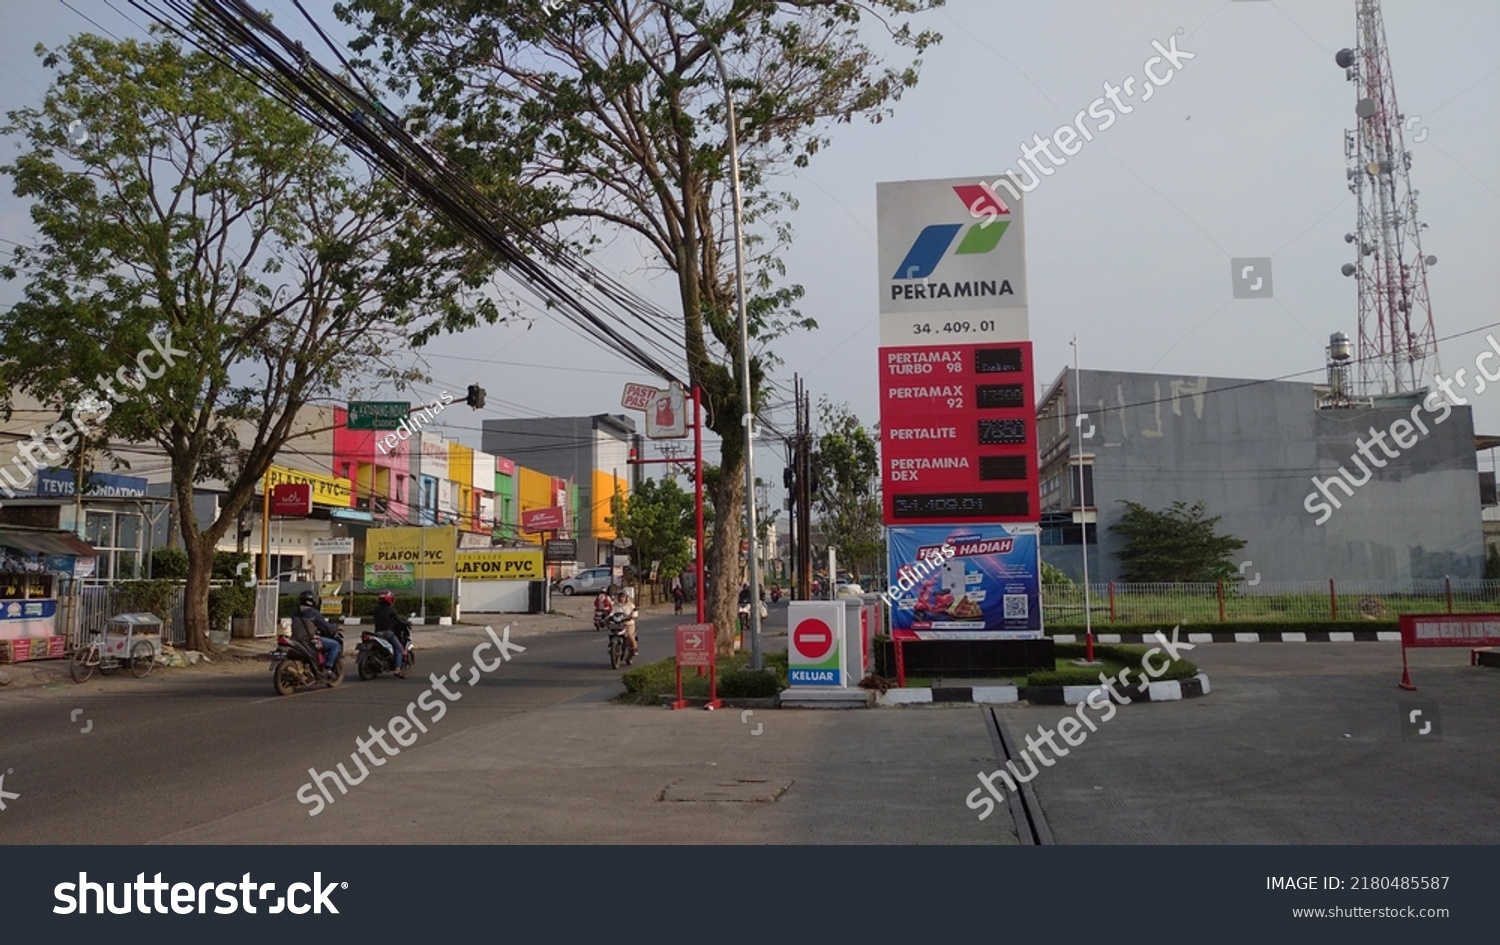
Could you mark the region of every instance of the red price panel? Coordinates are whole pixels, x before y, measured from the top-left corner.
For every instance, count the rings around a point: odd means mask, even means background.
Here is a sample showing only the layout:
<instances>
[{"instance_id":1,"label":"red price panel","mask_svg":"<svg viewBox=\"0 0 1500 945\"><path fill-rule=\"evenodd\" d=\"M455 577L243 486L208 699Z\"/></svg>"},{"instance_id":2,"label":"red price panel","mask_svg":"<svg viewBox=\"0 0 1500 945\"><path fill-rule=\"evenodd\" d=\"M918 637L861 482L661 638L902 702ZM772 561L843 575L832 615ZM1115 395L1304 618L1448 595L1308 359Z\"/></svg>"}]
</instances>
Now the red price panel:
<instances>
[{"instance_id":1,"label":"red price panel","mask_svg":"<svg viewBox=\"0 0 1500 945\"><path fill-rule=\"evenodd\" d=\"M1035 385L1030 342L880 348L880 367L884 520L887 525L959 522L1035 522L1038 516L1038 470L1035 413Z\"/></svg>"}]
</instances>

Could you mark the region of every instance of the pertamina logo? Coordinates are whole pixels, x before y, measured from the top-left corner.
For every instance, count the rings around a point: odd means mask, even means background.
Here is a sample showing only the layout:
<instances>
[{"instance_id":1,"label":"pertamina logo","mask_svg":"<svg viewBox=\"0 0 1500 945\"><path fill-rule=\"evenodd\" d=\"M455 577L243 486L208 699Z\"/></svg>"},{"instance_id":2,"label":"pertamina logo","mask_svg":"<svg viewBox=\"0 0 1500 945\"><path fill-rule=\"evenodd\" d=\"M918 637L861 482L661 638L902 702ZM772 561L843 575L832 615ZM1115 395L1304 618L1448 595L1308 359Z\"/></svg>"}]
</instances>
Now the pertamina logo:
<instances>
[{"instance_id":1,"label":"pertamina logo","mask_svg":"<svg viewBox=\"0 0 1500 945\"><path fill-rule=\"evenodd\" d=\"M995 250L1009 225L1011 212L992 190L980 183L952 187L963 206L980 221L969 226L953 252L955 256L988 254ZM965 227L964 223L943 223L926 226L919 234L892 278L896 280L925 279L933 273Z\"/></svg>"}]
</instances>

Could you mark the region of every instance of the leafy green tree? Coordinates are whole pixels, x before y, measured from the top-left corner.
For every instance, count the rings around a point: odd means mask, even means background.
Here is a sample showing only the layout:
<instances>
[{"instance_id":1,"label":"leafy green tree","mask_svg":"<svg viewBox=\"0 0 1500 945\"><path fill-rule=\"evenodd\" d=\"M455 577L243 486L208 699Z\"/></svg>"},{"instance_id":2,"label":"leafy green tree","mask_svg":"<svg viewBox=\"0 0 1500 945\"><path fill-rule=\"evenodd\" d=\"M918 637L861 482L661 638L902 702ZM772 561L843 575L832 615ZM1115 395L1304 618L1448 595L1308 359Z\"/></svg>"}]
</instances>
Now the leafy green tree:
<instances>
[{"instance_id":1,"label":"leafy green tree","mask_svg":"<svg viewBox=\"0 0 1500 945\"><path fill-rule=\"evenodd\" d=\"M813 464L816 487L812 505L818 514L824 545L836 547L838 557L852 573L881 573L884 548L880 486L878 432L867 431L846 404L835 405L825 396L819 403L819 424L821 429Z\"/></svg>"},{"instance_id":2,"label":"leafy green tree","mask_svg":"<svg viewBox=\"0 0 1500 945\"><path fill-rule=\"evenodd\" d=\"M24 299L0 316L7 356L0 366L0 391L24 390L74 420L89 417L77 443L58 441L73 454L118 442L155 445L170 463L170 487L188 560L186 618L189 647L204 648L215 547L244 507L280 447L307 429L298 412L364 378L399 382L416 378L383 353L406 349L413 334L500 316L480 293L492 272L484 257L453 249L454 238L382 180L354 172L338 147L288 108L215 59L161 39L117 42L83 34L56 52L37 51L57 74L40 107L11 111L6 132L22 142L21 153L4 168L18 197L30 202L35 241L16 250L0 276L25 280ZM208 481L222 484L216 519L200 520L193 489Z\"/></svg>"},{"instance_id":3,"label":"leafy green tree","mask_svg":"<svg viewBox=\"0 0 1500 945\"><path fill-rule=\"evenodd\" d=\"M1063 569L1044 561L1041 564L1040 576L1041 584L1048 586L1073 586L1074 582Z\"/></svg>"},{"instance_id":4,"label":"leafy green tree","mask_svg":"<svg viewBox=\"0 0 1500 945\"><path fill-rule=\"evenodd\" d=\"M661 575L674 575L685 569L691 558L690 543L694 529L694 502L692 493L681 488L673 478L658 481L649 478L626 496L616 493L611 498L611 512L607 520L620 536L631 539L631 559L643 570L659 559Z\"/></svg>"},{"instance_id":5,"label":"leafy green tree","mask_svg":"<svg viewBox=\"0 0 1500 945\"><path fill-rule=\"evenodd\" d=\"M713 575L735 574L744 516L745 415L757 412L764 373L774 360L766 346L794 329L816 327L795 309L802 287L785 283L780 254L792 236L782 217L795 203L771 186L829 144L828 127L862 117L878 122L917 76L918 63L889 68L861 31L869 24L881 47L918 53L940 38L929 31L915 32L903 18L941 5L941 0L595 0L552 4L530 0L347 0L334 8L365 33L352 47L376 53L397 96L416 96L449 160L480 178L517 212L585 248L602 239L600 228L629 236L676 279L682 315L680 330L690 383L702 388L709 426L720 437L720 468L711 497L717 512L708 562ZM721 50L735 107L744 201L751 404L742 402L726 97L713 54ZM731 581L714 580L709 605L722 652L732 645L737 595Z\"/></svg>"},{"instance_id":6,"label":"leafy green tree","mask_svg":"<svg viewBox=\"0 0 1500 945\"><path fill-rule=\"evenodd\" d=\"M1179 500L1163 511L1151 511L1139 503L1123 500L1128 510L1109 530L1125 541L1124 549L1113 554L1121 561L1123 581L1150 583L1184 583L1239 579L1240 575L1230 556L1246 545L1246 541L1217 533L1216 527L1222 516L1207 517L1205 502L1199 501L1190 506Z\"/></svg>"}]
</instances>

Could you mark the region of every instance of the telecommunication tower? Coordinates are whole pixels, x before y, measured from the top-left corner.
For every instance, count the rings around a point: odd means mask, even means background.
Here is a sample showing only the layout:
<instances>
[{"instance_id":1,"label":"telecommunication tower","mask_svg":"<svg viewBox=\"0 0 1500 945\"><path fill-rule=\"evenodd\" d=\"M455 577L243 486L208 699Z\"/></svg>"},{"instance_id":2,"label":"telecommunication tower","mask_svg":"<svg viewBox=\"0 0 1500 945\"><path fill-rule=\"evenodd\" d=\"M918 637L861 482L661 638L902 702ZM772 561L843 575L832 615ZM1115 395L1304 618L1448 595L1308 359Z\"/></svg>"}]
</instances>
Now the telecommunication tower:
<instances>
[{"instance_id":1,"label":"telecommunication tower","mask_svg":"<svg viewBox=\"0 0 1500 945\"><path fill-rule=\"evenodd\" d=\"M1419 236L1426 226L1417 219L1417 191L1411 188L1409 173L1412 158L1404 143L1405 118L1398 106L1378 0L1357 0L1358 48L1339 50L1335 61L1356 89L1356 127L1345 132L1346 178L1357 199L1357 229L1344 237L1355 249L1355 261L1342 266L1342 273L1356 279L1358 323L1357 354L1361 392L1367 395L1419 390L1429 386L1437 370L1436 343L1427 283L1427 270L1437 258L1423 255Z\"/></svg>"}]
</instances>

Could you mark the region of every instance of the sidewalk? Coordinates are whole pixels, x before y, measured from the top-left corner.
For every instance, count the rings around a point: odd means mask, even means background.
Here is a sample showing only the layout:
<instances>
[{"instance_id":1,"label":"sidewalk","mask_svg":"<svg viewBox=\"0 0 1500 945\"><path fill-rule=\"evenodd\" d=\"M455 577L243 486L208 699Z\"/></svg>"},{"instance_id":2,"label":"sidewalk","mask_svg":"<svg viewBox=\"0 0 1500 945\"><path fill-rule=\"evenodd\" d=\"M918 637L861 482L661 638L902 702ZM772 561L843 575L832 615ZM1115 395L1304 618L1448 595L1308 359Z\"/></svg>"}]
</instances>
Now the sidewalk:
<instances>
[{"instance_id":1,"label":"sidewalk","mask_svg":"<svg viewBox=\"0 0 1500 945\"><path fill-rule=\"evenodd\" d=\"M591 624L592 599L554 595L552 614L465 613L458 624L445 627L423 625L413 629L417 647L437 645L455 637L465 638L489 624L498 629L510 624L512 637L518 638L580 628ZM275 638L232 639L227 650L199 656L196 665L177 667L158 664L151 672L153 679L163 674L216 674L265 671L265 658L275 647ZM30 688L74 685L69 674L70 659L62 658L0 665L0 693ZM344 627L344 643L349 651L359 643L359 630L370 628L369 622ZM671 613L672 605L668 603L640 608L646 614ZM122 667L114 672L128 674L128 669ZM346 672L353 668L346 661Z\"/></svg>"},{"instance_id":2,"label":"sidewalk","mask_svg":"<svg viewBox=\"0 0 1500 945\"><path fill-rule=\"evenodd\" d=\"M994 768L993 749L979 712L971 708L886 712L826 711L673 710L610 705L603 693L446 733L440 728L388 759L343 795L330 784L331 802L313 815L312 804L294 797L310 775L288 783L278 799L161 837L162 844L267 843L266 823L295 825L282 842L380 844L804 844L1016 844L1013 823L1003 810L983 821L964 802L978 771ZM355 768L348 754L305 759L319 771Z\"/></svg>"}]
</instances>

